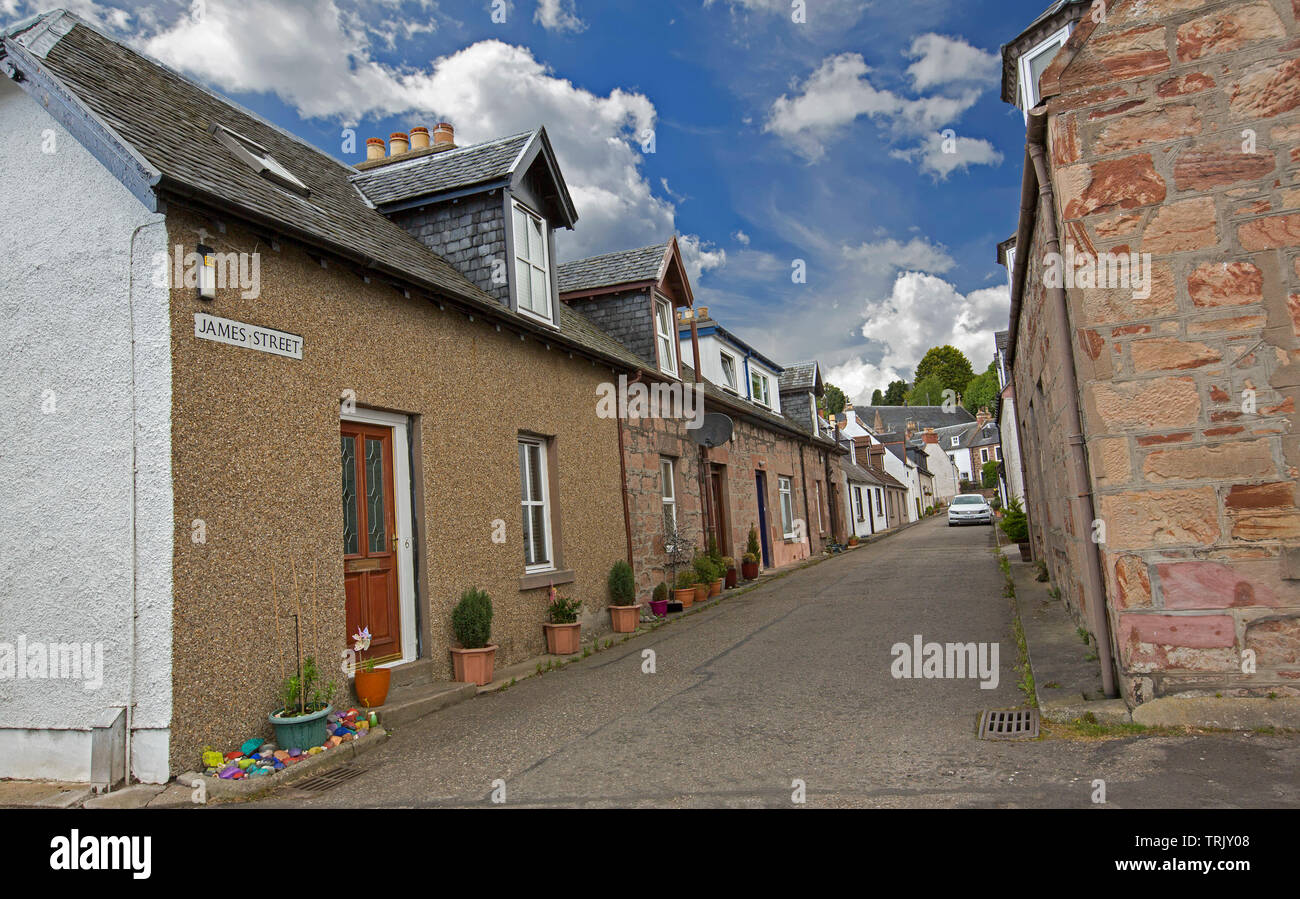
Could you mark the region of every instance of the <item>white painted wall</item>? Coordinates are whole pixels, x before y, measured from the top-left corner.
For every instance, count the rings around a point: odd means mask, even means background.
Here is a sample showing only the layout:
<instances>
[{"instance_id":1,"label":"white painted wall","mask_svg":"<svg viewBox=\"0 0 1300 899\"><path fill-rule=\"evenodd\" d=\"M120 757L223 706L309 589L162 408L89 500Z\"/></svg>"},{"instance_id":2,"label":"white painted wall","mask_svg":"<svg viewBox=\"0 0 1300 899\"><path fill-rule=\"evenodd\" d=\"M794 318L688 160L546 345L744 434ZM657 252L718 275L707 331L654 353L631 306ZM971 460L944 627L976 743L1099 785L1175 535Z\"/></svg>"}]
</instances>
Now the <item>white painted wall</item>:
<instances>
[{"instance_id":1,"label":"white painted wall","mask_svg":"<svg viewBox=\"0 0 1300 899\"><path fill-rule=\"evenodd\" d=\"M1006 474L1004 503L1013 498L1019 499L1023 505L1025 496L1014 397L1008 392L1001 401L1000 423L1004 468Z\"/></svg>"},{"instance_id":2,"label":"white painted wall","mask_svg":"<svg viewBox=\"0 0 1300 899\"><path fill-rule=\"evenodd\" d=\"M749 399L750 389L746 367L745 352L726 341L719 339L716 334L700 335L698 339L701 360L695 361L691 338L688 333L680 342L680 357L699 371L705 379L726 389L731 389L723 374L721 354L724 350L734 358L737 381L736 391L741 398ZM751 357L748 361L749 369L763 372L768 377L771 410L779 413L781 408L777 375L769 368Z\"/></svg>"},{"instance_id":3,"label":"white painted wall","mask_svg":"<svg viewBox=\"0 0 1300 899\"><path fill-rule=\"evenodd\" d=\"M168 291L152 283L153 260L167 246L163 216L151 214L47 113L10 81L0 78L0 195L6 199L0 221L0 317L5 323L0 345L1 415L10 429L0 464L6 499L0 523L4 583L0 587L0 644L15 645L21 634L28 641L101 643L104 675L98 689L86 689L86 680L18 678L4 668L4 647L0 645L0 777L87 781L90 767L90 724L108 708L127 706L134 669L134 774L144 781L166 780L171 701L172 517L170 425L171 387ZM131 635L133 593L137 615L133 654ZM54 153L41 151L53 135Z\"/></svg>"},{"instance_id":4,"label":"white painted wall","mask_svg":"<svg viewBox=\"0 0 1300 899\"><path fill-rule=\"evenodd\" d=\"M935 497L938 501L947 504L959 491L958 470L949 457L949 451L944 450L939 444L924 443L928 460L927 465L933 476Z\"/></svg>"}]
</instances>

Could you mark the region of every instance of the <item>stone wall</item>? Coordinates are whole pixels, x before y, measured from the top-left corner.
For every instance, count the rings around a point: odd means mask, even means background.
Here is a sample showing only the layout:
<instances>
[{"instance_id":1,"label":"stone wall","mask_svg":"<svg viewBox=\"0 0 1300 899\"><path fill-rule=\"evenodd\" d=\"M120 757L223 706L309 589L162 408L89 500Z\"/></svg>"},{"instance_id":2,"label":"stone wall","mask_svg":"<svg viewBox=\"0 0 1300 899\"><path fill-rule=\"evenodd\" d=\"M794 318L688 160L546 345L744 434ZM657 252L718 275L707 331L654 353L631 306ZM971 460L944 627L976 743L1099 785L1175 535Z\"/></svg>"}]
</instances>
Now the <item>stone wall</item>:
<instances>
[{"instance_id":1,"label":"stone wall","mask_svg":"<svg viewBox=\"0 0 1300 899\"><path fill-rule=\"evenodd\" d=\"M1300 508L1296 507L1300 446L1294 425L1300 377L1300 32L1294 0L1219 3L1188 0L1118 2L1100 25L1086 18L1041 81L1049 102L1048 150L1063 250L1091 259L1106 254L1151 254L1151 284L1111 288L1081 283L1067 289L1092 483L1097 497L1108 605L1122 687L1132 703L1163 695L1300 695ZM1074 612L1087 622L1080 584L1085 544L1070 518L1061 348L1052 345L1054 313L1044 285L1044 222L1040 219L1032 247L1020 248L1029 270L1018 327L1014 377L1034 544Z\"/></svg>"},{"instance_id":2,"label":"stone wall","mask_svg":"<svg viewBox=\"0 0 1300 899\"><path fill-rule=\"evenodd\" d=\"M395 213L390 218L451 264L469 280L505 305L509 307L510 258L506 251L503 197L498 190L459 199ZM494 261L499 262L494 281Z\"/></svg>"}]
</instances>

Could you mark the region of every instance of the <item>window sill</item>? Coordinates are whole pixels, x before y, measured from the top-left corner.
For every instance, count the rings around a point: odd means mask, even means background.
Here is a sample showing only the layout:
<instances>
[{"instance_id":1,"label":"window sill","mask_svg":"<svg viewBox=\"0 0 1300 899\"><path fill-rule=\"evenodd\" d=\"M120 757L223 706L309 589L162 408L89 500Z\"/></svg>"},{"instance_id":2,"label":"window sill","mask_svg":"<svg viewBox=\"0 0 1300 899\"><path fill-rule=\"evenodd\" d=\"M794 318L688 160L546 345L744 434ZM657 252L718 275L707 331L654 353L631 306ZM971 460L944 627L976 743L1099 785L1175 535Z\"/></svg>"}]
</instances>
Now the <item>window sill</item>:
<instances>
[{"instance_id":1,"label":"window sill","mask_svg":"<svg viewBox=\"0 0 1300 899\"><path fill-rule=\"evenodd\" d=\"M574 571L570 569L561 570L557 569L526 574L521 577L519 589L521 592L538 588L575 582L576 578Z\"/></svg>"}]
</instances>

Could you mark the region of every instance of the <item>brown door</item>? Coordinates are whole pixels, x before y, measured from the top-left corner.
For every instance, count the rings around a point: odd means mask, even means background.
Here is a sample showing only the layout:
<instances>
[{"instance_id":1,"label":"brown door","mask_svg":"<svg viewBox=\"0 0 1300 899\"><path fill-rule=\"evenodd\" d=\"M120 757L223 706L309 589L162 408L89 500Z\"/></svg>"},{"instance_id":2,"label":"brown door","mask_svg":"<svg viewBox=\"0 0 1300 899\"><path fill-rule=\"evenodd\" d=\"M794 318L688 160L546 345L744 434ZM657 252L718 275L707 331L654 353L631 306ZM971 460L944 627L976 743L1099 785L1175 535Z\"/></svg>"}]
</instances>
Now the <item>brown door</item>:
<instances>
[{"instance_id":1,"label":"brown door","mask_svg":"<svg viewBox=\"0 0 1300 899\"><path fill-rule=\"evenodd\" d=\"M723 482L724 472L714 468L711 474L711 491L713 512L712 523L714 531L713 535L720 553L725 556L730 555L730 543L728 539L727 514L723 499Z\"/></svg>"},{"instance_id":2,"label":"brown door","mask_svg":"<svg viewBox=\"0 0 1300 899\"><path fill-rule=\"evenodd\" d=\"M392 430L386 427L344 421L341 425L341 443L345 590L348 645L352 645L351 635L367 627L371 636L370 650L361 654L361 658L391 656L401 652L400 616L396 543Z\"/></svg>"}]
</instances>

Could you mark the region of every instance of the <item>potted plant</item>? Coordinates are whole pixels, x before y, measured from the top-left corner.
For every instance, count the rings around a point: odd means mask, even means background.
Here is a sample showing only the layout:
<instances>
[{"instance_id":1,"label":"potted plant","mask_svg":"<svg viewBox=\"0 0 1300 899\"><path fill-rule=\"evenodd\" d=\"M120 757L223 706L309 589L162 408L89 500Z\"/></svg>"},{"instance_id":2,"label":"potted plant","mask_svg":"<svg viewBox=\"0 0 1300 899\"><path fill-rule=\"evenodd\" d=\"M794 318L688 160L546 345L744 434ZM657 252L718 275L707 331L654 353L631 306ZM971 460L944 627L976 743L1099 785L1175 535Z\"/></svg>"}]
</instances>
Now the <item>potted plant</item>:
<instances>
[{"instance_id":1,"label":"potted plant","mask_svg":"<svg viewBox=\"0 0 1300 899\"><path fill-rule=\"evenodd\" d=\"M635 602L636 596L634 574L632 568L626 561L620 560L612 567L608 581L608 587L611 603L609 607L612 629L617 633L630 633L635 631L639 622L639 604Z\"/></svg>"},{"instance_id":2,"label":"potted plant","mask_svg":"<svg viewBox=\"0 0 1300 899\"><path fill-rule=\"evenodd\" d=\"M737 586L737 567L734 559L730 557L723 557L722 561L724 568L724 577L726 589L731 589Z\"/></svg>"},{"instance_id":3,"label":"potted plant","mask_svg":"<svg viewBox=\"0 0 1300 899\"><path fill-rule=\"evenodd\" d=\"M722 580L721 575L710 556L706 555L701 555L692 562L697 578L697 602L716 595L721 592ZM703 595L699 594L698 587L703 587Z\"/></svg>"},{"instance_id":4,"label":"potted plant","mask_svg":"<svg viewBox=\"0 0 1300 899\"><path fill-rule=\"evenodd\" d=\"M998 524L1010 541L1018 543L1022 561L1032 561L1032 550L1029 538L1027 517L1018 498L1013 498L1007 505L1002 519Z\"/></svg>"},{"instance_id":5,"label":"potted plant","mask_svg":"<svg viewBox=\"0 0 1300 899\"><path fill-rule=\"evenodd\" d=\"M401 653L378 658L372 657L352 664L354 688L358 701L366 708L377 708L384 704L390 688L391 676L391 669L382 666L401 658ZM367 626L353 635L355 658L369 649L372 639Z\"/></svg>"},{"instance_id":6,"label":"potted plant","mask_svg":"<svg viewBox=\"0 0 1300 899\"><path fill-rule=\"evenodd\" d=\"M667 613L667 608L669 600L668 593L669 589L667 583L661 582L655 586L652 596L652 599L650 603L653 614L659 617L664 617Z\"/></svg>"},{"instance_id":7,"label":"potted plant","mask_svg":"<svg viewBox=\"0 0 1300 899\"><path fill-rule=\"evenodd\" d=\"M850 546L855 546L859 545L859 538L855 535L849 537L848 544Z\"/></svg>"},{"instance_id":8,"label":"potted plant","mask_svg":"<svg viewBox=\"0 0 1300 899\"><path fill-rule=\"evenodd\" d=\"M309 655L301 662L297 672L284 680L278 693L279 709L267 717L274 728L276 744L283 750L305 750L324 744L327 739L327 717L332 711L331 699L337 686L333 680L322 685L314 657Z\"/></svg>"},{"instance_id":9,"label":"potted plant","mask_svg":"<svg viewBox=\"0 0 1300 899\"><path fill-rule=\"evenodd\" d=\"M714 576L710 583L709 597L720 595L723 588L726 569L723 561L723 557L714 538L709 538L707 557L711 563Z\"/></svg>"},{"instance_id":10,"label":"potted plant","mask_svg":"<svg viewBox=\"0 0 1300 899\"><path fill-rule=\"evenodd\" d=\"M742 575L747 580L752 580L758 577L760 552L758 531L755 526L751 525L748 538L746 550L742 558Z\"/></svg>"},{"instance_id":11,"label":"potted plant","mask_svg":"<svg viewBox=\"0 0 1300 899\"><path fill-rule=\"evenodd\" d=\"M685 610L693 605L696 593L697 578L693 570L687 569L677 573L675 584L674 599L681 604Z\"/></svg>"},{"instance_id":12,"label":"potted plant","mask_svg":"<svg viewBox=\"0 0 1300 899\"><path fill-rule=\"evenodd\" d=\"M580 631L581 625L578 621L578 612L582 602L562 596L552 585L549 591L550 604L547 611L548 621L543 625L549 653L557 655L569 655L577 653L580 648Z\"/></svg>"},{"instance_id":13,"label":"potted plant","mask_svg":"<svg viewBox=\"0 0 1300 899\"><path fill-rule=\"evenodd\" d=\"M493 613L490 597L487 593L476 588L468 588L463 594L452 614L452 627L460 646L450 648L456 682L475 683L482 687L493 680L495 654L497 646L489 643Z\"/></svg>"}]
</instances>

